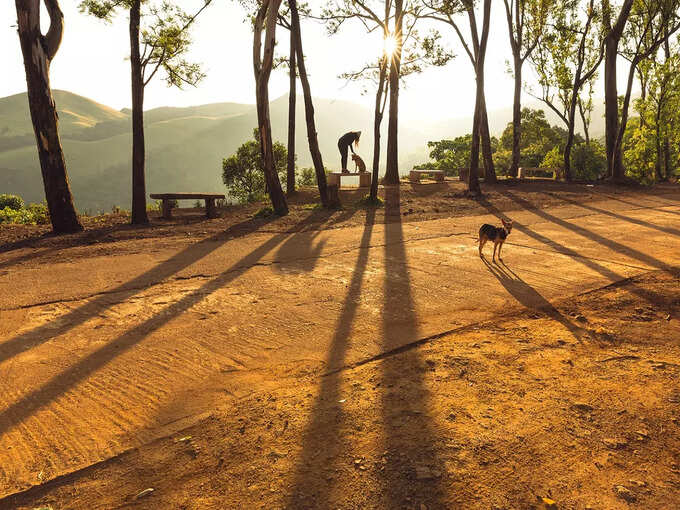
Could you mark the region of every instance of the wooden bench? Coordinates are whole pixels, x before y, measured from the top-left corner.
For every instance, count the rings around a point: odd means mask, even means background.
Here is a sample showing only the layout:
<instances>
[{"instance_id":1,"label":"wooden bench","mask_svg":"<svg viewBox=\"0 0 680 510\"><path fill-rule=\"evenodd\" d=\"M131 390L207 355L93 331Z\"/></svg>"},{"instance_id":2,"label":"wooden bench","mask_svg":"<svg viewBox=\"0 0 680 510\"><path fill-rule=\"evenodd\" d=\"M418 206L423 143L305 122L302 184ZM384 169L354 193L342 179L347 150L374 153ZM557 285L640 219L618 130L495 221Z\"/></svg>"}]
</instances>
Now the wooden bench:
<instances>
[{"instance_id":1,"label":"wooden bench","mask_svg":"<svg viewBox=\"0 0 680 510\"><path fill-rule=\"evenodd\" d=\"M218 217L215 202L216 199L225 199L225 195L221 194L207 193L163 193L159 194L150 194L151 199L162 200L162 212L163 218L168 219L172 218L172 201L176 200L199 199L205 200L206 217L210 218L214 218Z\"/></svg>"},{"instance_id":2,"label":"wooden bench","mask_svg":"<svg viewBox=\"0 0 680 510\"><path fill-rule=\"evenodd\" d=\"M328 185L332 186L336 186L340 187L341 177L352 177L359 176L359 187L370 187L371 183L371 172L346 173L338 172L333 172L328 175Z\"/></svg>"},{"instance_id":3,"label":"wooden bench","mask_svg":"<svg viewBox=\"0 0 680 510\"><path fill-rule=\"evenodd\" d=\"M409 180L414 183L416 183L420 181L421 176L425 175L429 175L435 180L440 182L444 181L445 175L443 170L428 170L430 169L417 170L415 169L410 171L409 176Z\"/></svg>"},{"instance_id":4,"label":"wooden bench","mask_svg":"<svg viewBox=\"0 0 680 510\"><path fill-rule=\"evenodd\" d=\"M518 170L518 179L523 179L528 177L533 174L538 174L543 177L548 177L544 174L552 174L552 178L555 178L559 171L559 168L545 167L519 167Z\"/></svg>"}]
</instances>

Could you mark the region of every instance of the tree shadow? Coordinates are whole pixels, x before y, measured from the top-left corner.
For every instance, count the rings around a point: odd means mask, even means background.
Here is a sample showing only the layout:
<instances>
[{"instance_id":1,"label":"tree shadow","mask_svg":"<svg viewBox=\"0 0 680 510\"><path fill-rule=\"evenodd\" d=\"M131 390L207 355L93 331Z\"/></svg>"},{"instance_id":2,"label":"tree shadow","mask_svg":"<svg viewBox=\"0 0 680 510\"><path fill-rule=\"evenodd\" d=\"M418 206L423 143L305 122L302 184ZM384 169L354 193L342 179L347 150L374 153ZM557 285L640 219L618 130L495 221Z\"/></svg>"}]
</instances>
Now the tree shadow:
<instances>
[{"instance_id":1,"label":"tree shadow","mask_svg":"<svg viewBox=\"0 0 680 510\"><path fill-rule=\"evenodd\" d=\"M598 243L614 251L625 255L638 261L660 270L668 271L670 265L636 249L625 245L596 233L583 227L557 217L541 209L531 209L533 213L540 217L575 233L585 238ZM531 203L507 191L503 194L525 209L530 209L531 204Z\"/></svg>"},{"instance_id":2,"label":"tree shadow","mask_svg":"<svg viewBox=\"0 0 680 510\"><path fill-rule=\"evenodd\" d=\"M304 507L319 508L329 508L330 502L331 482L325 476L325 469L338 459L343 451L348 451L341 433L345 420L342 408L338 405L342 373L332 369L342 367L345 360L353 325L360 299L364 275L367 267L370 247L369 245L375 220L375 210L368 209L357 259L331 342L325 365L331 372L321 378L319 392L310 412L310 419L302 436L302 449L293 478L291 491L285 508L295 509ZM313 497L312 503L307 499Z\"/></svg>"},{"instance_id":3,"label":"tree shadow","mask_svg":"<svg viewBox=\"0 0 680 510\"><path fill-rule=\"evenodd\" d=\"M168 322L240 276L247 271L263 257L277 246L297 227L309 221L309 216L287 232L273 236L226 270L197 289L185 295L153 317L134 327L78 361L39 387L29 392L0 412L0 436L32 415L37 411L67 392L90 375L127 351ZM30 332L37 337L21 335L2 345L3 359L27 349L22 341L30 340L29 347L34 347L70 329L83 322L107 306L102 301L96 300L97 305L93 307L89 304L79 308L80 314L69 313L71 323L59 328L59 333L55 333L51 328L44 326ZM199 251L187 249L181 253L189 252L192 261L197 260L196 255L204 256L214 250L216 246L208 246L204 244ZM189 265L173 256L175 262L171 265L167 263L161 264L165 272Z\"/></svg>"},{"instance_id":4,"label":"tree shadow","mask_svg":"<svg viewBox=\"0 0 680 510\"><path fill-rule=\"evenodd\" d=\"M509 294L523 306L528 309L542 312L552 319L558 322L568 329L574 338L580 341L585 330L575 324L558 311L550 302L535 289L527 283L513 271L503 262L500 264L494 264L488 261L485 257L480 257L491 274L497 279Z\"/></svg>"},{"instance_id":5,"label":"tree shadow","mask_svg":"<svg viewBox=\"0 0 680 510\"><path fill-rule=\"evenodd\" d=\"M533 230L527 226L513 221L513 228L521 232L531 238L549 247L556 252L569 257L586 267L596 272L613 283L625 279L622 275L595 260L582 255L577 251L543 235ZM639 288L631 282L629 289L638 296L653 304L656 300L662 298L651 291ZM499 218L509 220L511 219L482 197L479 202L484 207L492 214ZM552 215L536 209L532 209L531 212L542 217L545 215L552 217Z\"/></svg>"},{"instance_id":6,"label":"tree shadow","mask_svg":"<svg viewBox=\"0 0 680 510\"><path fill-rule=\"evenodd\" d=\"M224 243L218 242L243 236L256 231L265 224L271 222L273 219L257 220L250 219L233 226L224 231L189 246L153 268L113 289L102 293L92 300L58 318L62 325L55 326L51 322L20 334L12 338L0 343L0 364L17 354L42 344L74 328L111 307L114 301L118 302L132 297L148 286L159 282L182 270L208 255L220 247Z\"/></svg>"},{"instance_id":7,"label":"tree shadow","mask_svg":"<svg viewBox=\"0 0 680 510\"><path fill-rule=\"evenodd\" d=\"M580 207L587 210L615 218L627 222L662 232L671 235L680 237L680 229L656 225L652 223L627 216L617 213L569 199L565 197L560 197L560 199L567 203Z\"/></svg>"},{"instance_id":8,"label":"tree shadow","mask_svg":"<svg viewBox=\"0 0 680 510\"><path fill-rule=\"evenodd\" d=\"M447 475L436 449L437 435L430 416L432 410L431 399L425 378L429 368L418 349L412 349L397 357L386 358L380 362L382 396L383 447L386 463L383 473L385 508L403 508L409 500L423 501L430 508L445 508L444 481ZM413 295L401 220L385 225L385 258L383 324L383 352L390 351L418 339L420 334L417 322L416 304ZM386 207L400 211L400 192L398 187L390 187L385 192Z\"/></svg>"}]
</instances>

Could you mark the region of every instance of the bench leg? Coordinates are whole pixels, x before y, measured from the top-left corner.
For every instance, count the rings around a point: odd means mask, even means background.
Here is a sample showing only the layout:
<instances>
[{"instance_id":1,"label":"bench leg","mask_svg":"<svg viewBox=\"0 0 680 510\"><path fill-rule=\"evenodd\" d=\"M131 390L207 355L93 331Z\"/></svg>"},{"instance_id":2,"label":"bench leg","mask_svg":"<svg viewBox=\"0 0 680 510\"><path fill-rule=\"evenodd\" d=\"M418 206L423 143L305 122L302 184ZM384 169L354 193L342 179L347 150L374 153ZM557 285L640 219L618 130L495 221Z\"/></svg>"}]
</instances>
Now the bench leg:
<instances>
[{"instance_id":1,"label":"bench leg","mask_svg":"<svg viewBox=\"0 0 680 510\"><path fill-rule=\"evenodd\" d=\"M205 199L206 209L206 217L209 218L217 218L217 212L214 198L207 198Z\"/></svg>"},{"instance_id":2,"label":"bench leg","mask_svg":"<svg viewBox=\"0 0 680 510\"><path fill-rule=\"evenodd\" d=\"M163 218L166 219L171 219L172 217L172 212L171 201L168 199L163 199L162 202L162 210Z\"/></svg>"},{"instance_id":3,"label":"bench leg","mask_svg":"<svg viewBox=\"0 0 680 510\"><path fill-rule=\"evenodd\" d=\"M328 176L327 184L330 186L340 186L340 176L332 174Z\"/></svg>"},{"instance_id":4,"label":"bench leg","mask_svg":"<svg viewBox=\"0 0 680 510\"><path fill-rule=\"evenodd\" d=\"M365 172L364 172L359 175L360 184L359 182L359 187L370 187L371 183L371 177L372 177L371 173Z\"/></svg>"},{"instance_id":5,"label":"bench leg","mask_svg":"<svg viewBox=\"0 0 680 510\"><path fill-rule=\"evenodd\" d=\"M444 174L435 174L435 180L439 182L443 182L445 178Z\"/></svg>"}]
</instances>

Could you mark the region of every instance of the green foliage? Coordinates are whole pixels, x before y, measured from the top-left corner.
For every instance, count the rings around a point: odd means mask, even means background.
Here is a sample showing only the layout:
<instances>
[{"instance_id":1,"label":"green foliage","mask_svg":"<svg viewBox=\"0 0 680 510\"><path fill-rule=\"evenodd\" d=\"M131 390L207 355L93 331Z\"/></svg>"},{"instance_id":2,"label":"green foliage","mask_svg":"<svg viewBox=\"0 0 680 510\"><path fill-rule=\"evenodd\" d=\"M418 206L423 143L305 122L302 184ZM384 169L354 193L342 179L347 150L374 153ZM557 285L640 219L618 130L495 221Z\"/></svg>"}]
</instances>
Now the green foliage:
<instances>
[{"instance_id":1,"label":"green foliage","mask_svg":"<svg viewBox=\"0 0 680 510\"><path fill-rule=\"evenodd\" d=\"M297 182L298 186L312 186L316 185L316 176L315 169L310 167L306 167L301 169L299 174L297 177Z\"/></svg>"},{"instance_id":2,"label":"green foliage","mask_svg":"<svg viewBox=\"0 0 680 510\"><path fill-rule=\"evenodd\" d=\"M11 224L45 224L49 223L49 215L46 203L36 204L30 204L24 208L22 199L22 207L16 209L8 205L0 209L0 224L4 223Z\"/></svg>"},{"instance_id":3,"label":"green foliage","mask_svg":"<svg viewBox=\"0 0 680 510\"><path fill-rule=\"evenodd\" d=\"M606 173L607 164L605 148L598 142L592 140L589 144L583 143L578 143L572 147L570 160L574 179L583 180L590 181L595 180ZM562 149L558 146L554 146L546 155L540 166L547 168L564 168L564 157Z\"/></svg>"},{"instance_id":4,"label":"green foliage","mask_svg":"<svg viewBox=\"0 0 680 510\"><path fill-rule=\"evenodd\" d=\"M166 85L181 88L186 84L194 86L205 77L198 64L188 62L184 57L190 49L191 41L188 30L196 18L213 0L203 0L203 4L196 13L190 14L168 1L155 1L143 0L142 3L140 41L142 48L141 61L145 86L160 69L164 70ZM82 0L79 6L80 10L104 21L111 22L118 9L131 9L133 0Z\"/></svg>"},{"instance_id":5,"label":"green foliage","mask_svg":"<svg viewBox=\"0 0 680 510\"><path fill-rule=\"evenodd\" d=\"M520 167L539 167L549 151L554 147L561 144L566 136L566 131L556 127L551 127L546 118L543 110L535 110L528 108L523 108L521 114L520 162ZM511 160L506 162L505 152L509 153L511 159L513 136L513 126L511 121L501 135L499 152L504 151L498 156L500 168L509 168Z\"/></svg>"},{"instance_id":6,"label":"green foliage","mask_svg":"<svg viewBox=\"0 0 680 510\"><path fill-rule=\"evenodd\" d=\"M447 176L457 176L460 168L465 168L469 166L470 158L471 133L451 139L447 139L438 141L429 141L427 145L430 150L429 157L434 161L415 166L416 169L430 169L443 170Z\"/></svg>"},{"instance_id":7,"label":"green foliage","mask_svg":"<svg viewBox=\"0 0 680 510\"><path fill-rule=\"evenodd\" d=\"M641 125L639 117L629 120L624 136L623 143L623 160L627 175L639 182L645 184L650 184L655 181L656 151L656 144L657 140L656 133L652 125L645 124Z\"/></svg>"},{"instance_id":8,"label":"green foliage","mask_svg":"<svg viewBox=\"0 0 680 510\"><path fill-rule=\"evenodd\" d=\"M0 194L0 209L9 208L15 210L21 210L24 206L24 202L22 198L18 196L14 195L4 194Z\"/></svg>"},{"instance_id":9,"label":"green foliage","mask_svg":"<svg viewBox=\"0 0 680 510\"><path fill-rule=\"evenodd\" d=\"M231 195L241 203L255 202L264 199L266 192L264 170L259 138L257 128L253 133L254 139L246 142L238 148L236 154L222 160L222 178ZM274 142L273 149L275 167L281 180L284 181L287 167L287 149L281 142Z\"/></svg>"}]
</instances>

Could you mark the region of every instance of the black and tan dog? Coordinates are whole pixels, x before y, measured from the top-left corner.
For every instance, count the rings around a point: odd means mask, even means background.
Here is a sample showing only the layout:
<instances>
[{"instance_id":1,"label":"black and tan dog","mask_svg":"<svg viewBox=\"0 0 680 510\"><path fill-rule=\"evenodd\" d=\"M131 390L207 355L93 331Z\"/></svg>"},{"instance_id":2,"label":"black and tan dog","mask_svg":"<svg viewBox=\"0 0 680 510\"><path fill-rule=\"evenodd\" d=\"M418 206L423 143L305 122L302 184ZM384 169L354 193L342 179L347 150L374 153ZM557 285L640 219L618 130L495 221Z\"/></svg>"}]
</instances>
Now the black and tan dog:
<instances>
[{"instance_id":1,"label":"black and tan dog","mask_svg":"<svg viewBox=\"0 0 680 510\"><path fill-rule=\"evenodd\" d=\"M479 254L483 259L482 249L487 241L492 241L494 244L494 249L492 257L492 261L495 262L496 251L498 248L498 260L502 262L501 251L502 246L512 229L512 220L508 221L501 219L503 227L499 228L489 224L482 225L479 231Z\"/></svg>"}]
</instances>

